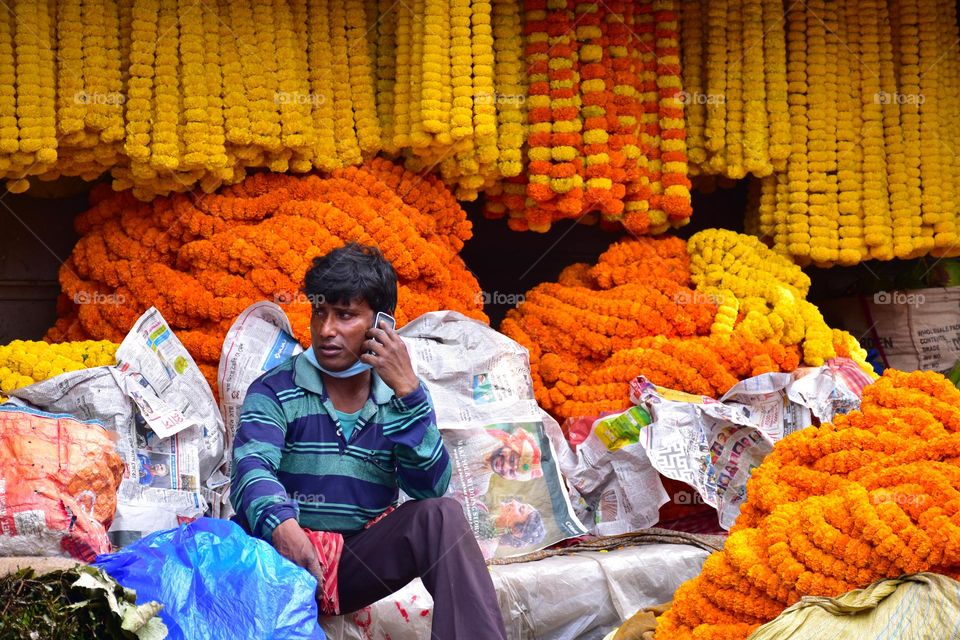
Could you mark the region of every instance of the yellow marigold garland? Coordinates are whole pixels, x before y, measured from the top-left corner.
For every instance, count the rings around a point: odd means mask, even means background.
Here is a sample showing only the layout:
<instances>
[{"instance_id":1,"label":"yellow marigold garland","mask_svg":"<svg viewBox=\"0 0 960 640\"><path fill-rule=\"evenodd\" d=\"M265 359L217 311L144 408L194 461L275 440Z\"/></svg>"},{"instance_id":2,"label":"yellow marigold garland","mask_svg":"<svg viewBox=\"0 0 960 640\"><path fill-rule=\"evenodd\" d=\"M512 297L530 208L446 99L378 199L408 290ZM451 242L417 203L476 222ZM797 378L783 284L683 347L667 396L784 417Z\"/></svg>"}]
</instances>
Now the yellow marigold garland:
<instances>
[{"instance_id":1,"label":"yellow marigold garland","mask_svg":"<svg viewBox=\"0 0 960 640\"><path fill-rule=\"evenodd\" d=\"M810 287L810 280L794 263L776 254L756 238L725 230L711 229L696 233L689 241L691 281L704 296L715 296L717 287L736 297L739 319L732 332L757 341L774 340L785 345L800 345L805 364L818 366L837 355L835 342L839 339L826 324L818 309L805 299ZM870 371L865 351L857 350L850 355L865 371ZM715 327L723 335L730 329L729 323L721 323ZM734 304L723 299L719 304Z\"/></svg>"},{"instance_id":2,"label":"yellow marigold garland","mask_svg":"<svg viewBox=\"0 0 960 640\"><path fill-rule=\"evenodd\" d=\"M4 345L0 345L0 391L7 392L54 377L63 373L82 369L115 364L115 354L118 344L107 341L88 341L51 344L45 342L16 340Z\"/></svg>"}]
</instances>

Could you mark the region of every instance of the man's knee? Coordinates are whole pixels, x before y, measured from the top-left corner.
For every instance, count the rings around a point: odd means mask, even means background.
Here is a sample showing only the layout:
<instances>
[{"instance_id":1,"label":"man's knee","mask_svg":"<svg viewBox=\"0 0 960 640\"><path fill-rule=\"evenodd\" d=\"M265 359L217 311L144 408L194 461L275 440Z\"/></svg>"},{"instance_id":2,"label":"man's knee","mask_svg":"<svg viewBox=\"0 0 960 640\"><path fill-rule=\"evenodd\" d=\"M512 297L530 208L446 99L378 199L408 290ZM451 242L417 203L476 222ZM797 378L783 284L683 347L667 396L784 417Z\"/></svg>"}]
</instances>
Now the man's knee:
<instances>
[{"instance_id":1,"label":"man's knee","mask_svg":"<svg viewBox=\"0 0 960 640\"><path fill-rule=\"evenodd\" d=\"M424 517L431 521L442 524L444 529L462 530L469 527L461 505L457 500L447 497L439 497L437 498L430 498L418 501L420 510Z\"/></svg>"}]
</instances>

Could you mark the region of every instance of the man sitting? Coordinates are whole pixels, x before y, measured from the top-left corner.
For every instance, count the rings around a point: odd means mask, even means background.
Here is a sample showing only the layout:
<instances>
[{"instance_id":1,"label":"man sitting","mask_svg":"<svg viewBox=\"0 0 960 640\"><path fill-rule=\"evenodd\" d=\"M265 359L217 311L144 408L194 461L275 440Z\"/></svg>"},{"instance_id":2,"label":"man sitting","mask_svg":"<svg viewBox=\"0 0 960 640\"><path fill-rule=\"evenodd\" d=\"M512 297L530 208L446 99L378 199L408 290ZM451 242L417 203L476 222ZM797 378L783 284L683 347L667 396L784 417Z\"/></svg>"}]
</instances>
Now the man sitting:
<instances>
[{"instance_id":1,"label":"man sitting","mask_svg":"<svg viewBox=\"0 0 960 640\"><path fill-rule=\"evenodd\" d=\"M306 275L304 289L313 306L310 349L260 376L248 389L235 439L231 497L238 521L248 532L271 543L280 553L316 576L322 613L350 613L383 598L419 576L434 599L433 636L441 640L507 638L489 571L459 503L443 496L451 478L451 464L439 432L430 395L414 371L404 343L391 327L371 328L377 312L393 314L397 300L396 271L376 248L349 244L315 260ZM395 509L399 487L414 498Z\"/></svg>"}]
</instances>

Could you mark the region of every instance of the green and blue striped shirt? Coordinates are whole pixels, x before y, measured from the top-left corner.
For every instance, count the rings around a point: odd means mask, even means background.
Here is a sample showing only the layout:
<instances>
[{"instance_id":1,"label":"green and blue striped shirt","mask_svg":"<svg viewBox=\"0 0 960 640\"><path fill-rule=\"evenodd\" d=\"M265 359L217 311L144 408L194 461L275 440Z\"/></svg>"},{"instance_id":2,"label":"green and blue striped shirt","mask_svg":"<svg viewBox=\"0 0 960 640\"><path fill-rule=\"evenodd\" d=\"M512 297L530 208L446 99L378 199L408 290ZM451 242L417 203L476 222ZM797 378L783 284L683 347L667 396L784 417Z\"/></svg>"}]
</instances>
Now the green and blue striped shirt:
<instances>
[{"instance_id":1,"label":"green and blue striped shirt","mask_svg":"<svg viewBox=\"0 0 960 640\"><path fill-rule=\"evenodd\" d=\"M416 499L443 496L451 478L451 463L437 427L435 411L425 384L404 398L396 398L391 388L372 370L372 391L360 412L353 432L345 436L334 406L324 388L320 371L300 354L262 375L248 388L233 446L231 501L237 514L236 521L253 535L269 541L275 527L288 518L296 518L301 526L311 529L347 533L361 530L367 522L397 502L399 488Z\"/></svg>"}]
</instances>

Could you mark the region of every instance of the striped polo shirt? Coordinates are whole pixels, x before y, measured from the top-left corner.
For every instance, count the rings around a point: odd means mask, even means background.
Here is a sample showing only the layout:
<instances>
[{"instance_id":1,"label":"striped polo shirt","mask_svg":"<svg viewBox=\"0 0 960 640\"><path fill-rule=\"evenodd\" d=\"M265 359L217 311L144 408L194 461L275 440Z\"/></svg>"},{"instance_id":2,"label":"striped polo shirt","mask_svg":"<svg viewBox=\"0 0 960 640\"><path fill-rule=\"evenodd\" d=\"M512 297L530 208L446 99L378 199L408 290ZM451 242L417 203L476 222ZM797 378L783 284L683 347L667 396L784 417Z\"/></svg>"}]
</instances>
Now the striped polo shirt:
<instances>
[{"instance_id":1,"label":"striped polo shirt","mask_svg":"<svg viewBox=\"0 0 960 640\"><path fill-rule=\"evenodd\" d=\"M270 541L274 528L286 519L296 518L301 526L314 530L348 533L361 530L367 522L397 502L399 488L415 499L443 496L451 478L451 463L438 429L431 398L423 382L413 393L398 399L373 369L371 393L360 412L355 428L347 440L338 421L336 410L324 388L320 371L301 354L263 374L248 388L233 446L231 501L237 514L234 519L252 535Z\"/></svg>"}]
</instances>

